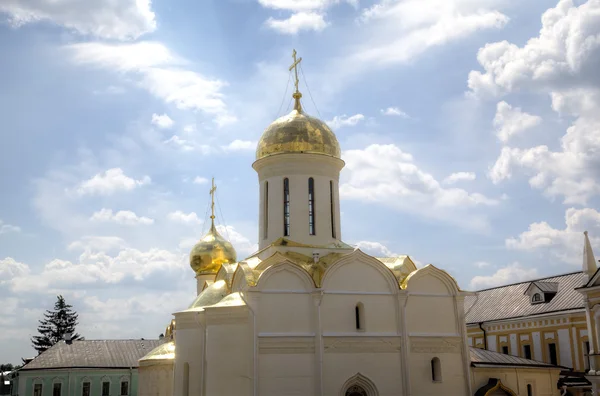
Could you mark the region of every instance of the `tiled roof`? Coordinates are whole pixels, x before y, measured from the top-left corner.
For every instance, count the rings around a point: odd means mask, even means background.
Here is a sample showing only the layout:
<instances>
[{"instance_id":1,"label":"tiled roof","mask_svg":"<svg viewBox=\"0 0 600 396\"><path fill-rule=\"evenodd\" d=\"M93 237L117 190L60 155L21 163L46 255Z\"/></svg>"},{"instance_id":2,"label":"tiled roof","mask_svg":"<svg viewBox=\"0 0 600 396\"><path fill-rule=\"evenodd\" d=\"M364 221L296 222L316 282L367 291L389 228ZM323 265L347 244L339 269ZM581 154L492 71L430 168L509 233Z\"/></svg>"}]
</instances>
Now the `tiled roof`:
<instances>
[{"instance_id":1,"label":"tiled roof","mask_svg":"<svg viewBox=\"0 0 600 396\"><path fill-rule=\"evenodd\" d=\"M22 370L48 369L67 368L123 368L138 367L138 360L144 356L161 343L159 340L76 340L69 344L63 341L59 342L38 356L22 368Z\"/></svg>"},{"instance_id":2,"label":"tiled roof","mask_svg":"<svg viewBox=\"0 0 600 396\"><path fill-rule=\"evenodd\" d=\"M554 367L561 368L561 366L554 366L551 364L539 361L532 360L519 357L496 352L473 347L469 347L470 351L471 365L475 367L488 365L503 366L518 366L541 367Z\"/></svg>"},{"instance_id":3,"label":"tiled roof","mask_svg":"<svg viewBox=\"0 0 600 396\"><path fill-rule=\"evenodd\" d=\"M474 323L533 315L582 308L584 307L583 296L575 288L583 286L584 280L584 275L581 271L547 278L533 280L484 290L478 291L474 295L465 297L466 323ZM557 293L549 303L530 304L529 296L524 294L533 281L538 285L547 282L557 283Z\"/></svg>"}]
</instances>

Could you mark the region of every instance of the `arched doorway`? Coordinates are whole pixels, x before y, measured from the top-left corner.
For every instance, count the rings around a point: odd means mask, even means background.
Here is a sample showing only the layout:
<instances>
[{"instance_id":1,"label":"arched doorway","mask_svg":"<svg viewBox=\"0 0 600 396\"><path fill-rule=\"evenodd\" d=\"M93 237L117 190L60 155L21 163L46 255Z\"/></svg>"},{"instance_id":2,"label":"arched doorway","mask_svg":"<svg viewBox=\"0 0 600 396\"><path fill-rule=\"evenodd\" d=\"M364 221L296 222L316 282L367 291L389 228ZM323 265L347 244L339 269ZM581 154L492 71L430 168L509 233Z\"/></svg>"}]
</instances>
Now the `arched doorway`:
<instances>
[{"instance_id":1,"label":"arched doorway","mask_svg":"<svg viewBox=\"0 0 600 396\"><path fill-rule=\"evenodd\" d=\"M475 396L516 396L516 393L509 388L504 385L499 379L495 378L490 378L487 384L483 386L476 391Z\"/></svg>"},{"instance_id":2,"label":"arched doorway","mask_svg":"<svg viewBox=\"0 0 600 396\"><path fill-rule=\"evenodd\" d=\"M340 392L340 396L378 396L379 394L374 383L370 379L363 375L358 373L347 380L342 387Z\"/></svg>"}]
</instances>

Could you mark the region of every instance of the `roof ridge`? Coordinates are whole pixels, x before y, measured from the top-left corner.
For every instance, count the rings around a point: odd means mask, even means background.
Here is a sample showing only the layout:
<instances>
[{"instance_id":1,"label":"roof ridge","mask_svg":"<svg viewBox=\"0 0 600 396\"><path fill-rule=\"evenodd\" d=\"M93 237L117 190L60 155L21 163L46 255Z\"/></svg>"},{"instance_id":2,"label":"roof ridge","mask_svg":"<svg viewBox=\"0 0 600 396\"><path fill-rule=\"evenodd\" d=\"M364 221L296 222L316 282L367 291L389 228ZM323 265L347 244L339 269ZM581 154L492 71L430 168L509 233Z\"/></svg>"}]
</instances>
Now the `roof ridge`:
<instances>
[{"instance_id":1,"label":"roof ridge","mask_svg":"<svg viewBox=\"0 0 600 396\"><path fill-rule=\"evenodd\" d=\"M548 276L541 278L533 279L525 281L517 282L509 284L502 285L484 289L476 290L475 293L502 288L512 286L540 281L552 278L554 278L566 276L583 273L583 271L575 271L573 272L567 273L549 276Z\"/></svg>"}]
</instances>

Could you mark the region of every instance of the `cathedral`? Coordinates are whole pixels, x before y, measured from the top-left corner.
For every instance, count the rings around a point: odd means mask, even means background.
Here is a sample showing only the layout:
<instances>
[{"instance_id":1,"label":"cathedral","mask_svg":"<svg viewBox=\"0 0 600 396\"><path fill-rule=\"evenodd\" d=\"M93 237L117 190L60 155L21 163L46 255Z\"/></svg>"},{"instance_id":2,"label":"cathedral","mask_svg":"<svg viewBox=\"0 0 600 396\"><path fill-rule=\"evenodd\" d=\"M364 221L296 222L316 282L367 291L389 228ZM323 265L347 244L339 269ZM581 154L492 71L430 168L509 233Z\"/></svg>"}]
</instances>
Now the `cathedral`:
<instances>
[{"instance_id":1,"label":"cathedral","mask_svg":"<svg viewBox=\"0 0 600 396\"><path fill-rule=\"evenodd\" d=\"M295 93L293 110L267 127L259 140L253 165L259 180L258 251L246 258L238 258L234 248L215 228L213 198L210 230L192 249L189 260L197 282L197 296L188 307L175 313L161 344L139 361L139 396L269 396L300 395L357 396L416 395L532 395L518 371L528 368L529 378L538 378L535 395L557 395L558 367L517 357L506 362L507 355L468 346L464 299L474 293L462 291L450 275L430 264L418 269L408 256L390 257L373 257L343 242L339 195L339 177L344 165L338 140L326 123L305 113L298 87L297 58L294 50ZM523 388L516 392L501 382L513 378ZM490 364L501 374L490 376Z\"/></svg>"}]
</instances>

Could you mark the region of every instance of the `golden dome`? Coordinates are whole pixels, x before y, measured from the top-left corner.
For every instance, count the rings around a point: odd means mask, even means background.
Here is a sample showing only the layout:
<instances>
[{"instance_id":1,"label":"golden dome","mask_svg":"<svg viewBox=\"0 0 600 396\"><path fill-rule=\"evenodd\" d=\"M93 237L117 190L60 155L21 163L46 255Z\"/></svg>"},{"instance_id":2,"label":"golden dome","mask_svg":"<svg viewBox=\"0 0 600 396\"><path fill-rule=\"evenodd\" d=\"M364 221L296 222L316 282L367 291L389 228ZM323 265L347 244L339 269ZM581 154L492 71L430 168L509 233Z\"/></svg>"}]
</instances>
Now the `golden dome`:
<instances>
[{"instance_id":1,"label":"golden dome","mask_svg":"<svg viewBox=\"0 0 600 396\"><path fill-rule=\"evenodd\" d=\"M303 112L300 102L301 94L298 92L294 93L295 107L289 114L279 118L266 128L261 137L257 147L256 156L257 160L270 155L286 153L312 153L323 154L339 158L341 157L341 152L339 143L335 135L326 123Z\"/></svg>"},{"instance_id":2,"label":"golden dome","mask_svg":"<svg viewBox=\"0 0 600 396\"><path fill-rule=\"evenodd\" d=\"M206 274L216 274L220 268L222 264L232 264L237 262L237 257L236 252L231 243L221 236L216 229L213 221L210 230L192 249L190 255L190 265L197 275Z\"/></svg>"}]
</instances>

